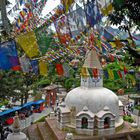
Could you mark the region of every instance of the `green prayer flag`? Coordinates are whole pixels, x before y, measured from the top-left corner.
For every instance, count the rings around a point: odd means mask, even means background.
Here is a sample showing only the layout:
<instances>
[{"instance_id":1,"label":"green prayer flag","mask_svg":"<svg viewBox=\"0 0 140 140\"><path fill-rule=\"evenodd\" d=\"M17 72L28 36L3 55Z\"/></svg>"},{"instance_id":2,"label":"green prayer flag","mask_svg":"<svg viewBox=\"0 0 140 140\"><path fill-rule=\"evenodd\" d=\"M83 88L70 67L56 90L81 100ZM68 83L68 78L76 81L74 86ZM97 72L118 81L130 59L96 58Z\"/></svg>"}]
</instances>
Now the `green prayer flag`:
<instances>
[{"instance_id":1,"label":"green prayer flag","mask_svg":"<svg viewBox=\"0 0 140 140\"><path fill-rule=\"evenodd\" d=\"M51 47L52 39L52 38L50 34L47 34L46 29L44 29L48 27L44 26L43 27L36 29L35 32L36 37L39 48L40 51L43 56L47 51L48 49L49 48Z\"/></svg>"},{"instance_id":2,"label":"green prayer flag","mask_svg":"<svg viewBox=\"0 0 140 140\"><path fill-rule=\"evenodd\" d=\"M91 78L92 76L93 78L93 75L92 68L87 68Z\"/></svg>"},{"instance_id":3,"label":"green prayer flag","mask_svg":"<svg viewBox=\"0 0 140 140\"><path fill-rule=\"evenodd\" d=\"M120 79L120 78L117 71L115 70L113 70L114 78L114 80Z\"/></svg>"}]
</instances>

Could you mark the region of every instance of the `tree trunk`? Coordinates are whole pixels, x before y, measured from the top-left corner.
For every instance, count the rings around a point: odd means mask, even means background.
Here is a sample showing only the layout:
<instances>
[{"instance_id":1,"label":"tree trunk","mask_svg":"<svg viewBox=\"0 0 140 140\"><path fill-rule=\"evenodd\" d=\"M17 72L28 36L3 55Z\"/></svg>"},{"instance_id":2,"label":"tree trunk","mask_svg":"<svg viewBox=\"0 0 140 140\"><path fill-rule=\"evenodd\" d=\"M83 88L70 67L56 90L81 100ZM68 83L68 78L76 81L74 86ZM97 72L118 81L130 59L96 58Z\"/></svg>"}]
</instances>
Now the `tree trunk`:
<instances>
[{"instance_id":1,"label":"tree trunk","mask_svg":"<svg viewBox=\"0 0 140 140\"><path fill-rule=\"evenodd\" d=\"M21 98L21 107L23 105L24 97L22 93Z\"/></svg>"},{"instance_id":2,"label":"tree trunk","mask_svg":"<svg viewBox=\"0 0 140 140\"><path fill-rule=\"evenodd\" d=\"M0 11L2 23L2 29L3 29L7 32L9 32L9 27L7 15L6 10L6 0L0 0L0 7L1 11Z\"/></svg>"},{"instance_id":3,"label":"tree trunk","mask_svg":"<svg viewBox=\"0 0 140 140\"><path fill-rule=\"evenodd\" d=\"M27 103L28 99L28 92L25 92L24 104L25 103Z\"/></svg>"}]
</instances>

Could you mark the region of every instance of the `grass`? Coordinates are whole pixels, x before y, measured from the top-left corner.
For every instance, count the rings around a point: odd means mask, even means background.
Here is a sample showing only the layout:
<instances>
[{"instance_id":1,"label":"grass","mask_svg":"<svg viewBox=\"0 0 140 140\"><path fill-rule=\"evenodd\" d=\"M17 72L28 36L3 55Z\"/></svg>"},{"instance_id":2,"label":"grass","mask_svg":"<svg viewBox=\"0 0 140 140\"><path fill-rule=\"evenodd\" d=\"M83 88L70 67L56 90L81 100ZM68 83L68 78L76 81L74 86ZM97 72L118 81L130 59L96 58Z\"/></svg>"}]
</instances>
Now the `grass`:
<instances>
[{"instance_id":1,"label":"grass","mask_svg":"<svg viewBox=\"0 0 140 140\"><path fill-rule=\"evenodd\" d=\"M33 124L40 122L45 122L45 118L51 115L49 114L45 116L43 116L37 120L33 122L35 123Z\"/></svg>"},{"instance_id":2,"label":"grass","mask_svg":"<svg viewBox=\"0 0 140 140\"><path fill-rule=\"evenodd\" d=\"M40 118L33 123L44 122L45 122L45 118L48 116L44 116Z\"/></svg>"}]
</instances>

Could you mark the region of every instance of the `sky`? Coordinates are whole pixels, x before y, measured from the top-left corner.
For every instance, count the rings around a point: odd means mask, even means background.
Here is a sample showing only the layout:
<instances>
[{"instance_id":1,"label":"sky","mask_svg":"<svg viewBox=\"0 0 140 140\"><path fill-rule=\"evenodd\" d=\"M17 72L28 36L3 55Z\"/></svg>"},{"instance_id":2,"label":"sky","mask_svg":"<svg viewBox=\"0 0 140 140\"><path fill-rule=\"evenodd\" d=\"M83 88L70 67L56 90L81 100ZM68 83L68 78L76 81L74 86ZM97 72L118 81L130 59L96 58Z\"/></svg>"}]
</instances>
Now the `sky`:
<instances>
[{"instance_id":1,"label":"sky","mask_svg":"<svg viewBox=\"0 0 140 140\"><path fill-rule=\"evenodd\" d=\"M42 17L44 17L56 7L58 7L56 6L60 4L60 0L48 0L42 12L41 18ZM14 13L7 17L9 18L11 22L15 20L13 19L17 16L18 16L20 11L18 11ZM7 11L10 11L12 8L12 6L13 8L16 2L16 0L9 0L11 3L12 4L8 6ZM111 26L114 28L118 28L118 26ZM140 33L138 30L136 33ZM76 1L78 0L74 0Z\"/></svg>"},{"instance_id":2,"label":"sky","mask_svg":"<svg viewBox=\"0 0 140 140\"><path fill-rule=\"evenodd\" d=\"M43 17L49 13L51 11L58 5L60 4L60 0L48 0L42 12L42 17ZM9 16L8 17L12 23L13 19L14 21L14 17L18 16L19 11L15 12L14 14L12 14ZM15 1L17 0L9 0L11 4L11 5L8 6L7 11L8 11L13 8L11 7L15 7L14 6L16 2Z\"/></svg>"}]
</instances>

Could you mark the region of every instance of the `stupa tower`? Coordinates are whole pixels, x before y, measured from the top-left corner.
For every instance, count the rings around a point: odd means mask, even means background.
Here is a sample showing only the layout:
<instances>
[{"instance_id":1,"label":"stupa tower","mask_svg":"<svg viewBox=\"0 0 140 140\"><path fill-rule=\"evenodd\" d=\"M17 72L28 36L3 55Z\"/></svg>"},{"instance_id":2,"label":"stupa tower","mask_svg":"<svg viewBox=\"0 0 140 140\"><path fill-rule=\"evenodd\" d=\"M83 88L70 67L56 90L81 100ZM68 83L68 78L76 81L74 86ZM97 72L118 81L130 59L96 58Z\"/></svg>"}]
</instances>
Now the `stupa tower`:
<instances>
[{"instance_id":1,"label":"stupa tower","mask_svg":"<svg viewBox=\"0 0 140 140\"><path fill-rule=\"evenodd\" d=\"M103 87L103 76L102 76L103 74L101 65L97 54L95 49L93 47L92 49L88 51L86 55L84 64L81 71L81 86L84 87L90 88L97 87Z\"/></svg>"}]
</instances>

